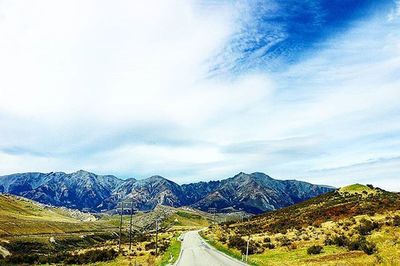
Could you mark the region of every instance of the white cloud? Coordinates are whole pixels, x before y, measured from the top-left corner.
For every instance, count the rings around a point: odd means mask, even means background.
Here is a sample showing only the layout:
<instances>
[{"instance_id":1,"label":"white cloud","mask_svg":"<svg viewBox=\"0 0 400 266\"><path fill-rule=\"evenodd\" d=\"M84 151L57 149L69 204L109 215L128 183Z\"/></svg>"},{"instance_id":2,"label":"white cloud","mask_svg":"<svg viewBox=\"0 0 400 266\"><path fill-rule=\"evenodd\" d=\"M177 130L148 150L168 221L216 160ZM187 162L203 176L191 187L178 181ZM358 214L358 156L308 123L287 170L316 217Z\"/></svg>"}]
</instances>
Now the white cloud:
<instances>
[{"instance_id":1,"label":"white cloud","mask_svg":"<svg viewBox=\"0 0 400 266\"><path fill-rule=\"evenodd\" d=\"M287 178L295 177L322 183L338 185L349 183L346 177L351 175L353 180L367 173L370 168L360 166L352 172L335 172L334 180L330 177L331 171L320 170L356 165L372 159L398 157L400 125L396 122L400 115L398 104L400 81L398 76L400 65L398 22L375 19L361 22L348 32L324 43L315 51L286 71L273 74L258 72L226 77L207 77L210 57L223 48L228 37L236 28L235 19L238 13L231 5L216 5L211 9L201 9L196 1L119 1L113 4L103 1L0 1L0 34L4 37L0 45L0 150L1 174L26 171L71 171L82 168L95 172L138 177L161 174L180 182L203 179L228 177L240 171L264 171L276 177ZM400 169L392 162L382 183L386 186L395 181L392 173ZM385 170L378 173L385 176Z\"/></svg>"}]
</instances>

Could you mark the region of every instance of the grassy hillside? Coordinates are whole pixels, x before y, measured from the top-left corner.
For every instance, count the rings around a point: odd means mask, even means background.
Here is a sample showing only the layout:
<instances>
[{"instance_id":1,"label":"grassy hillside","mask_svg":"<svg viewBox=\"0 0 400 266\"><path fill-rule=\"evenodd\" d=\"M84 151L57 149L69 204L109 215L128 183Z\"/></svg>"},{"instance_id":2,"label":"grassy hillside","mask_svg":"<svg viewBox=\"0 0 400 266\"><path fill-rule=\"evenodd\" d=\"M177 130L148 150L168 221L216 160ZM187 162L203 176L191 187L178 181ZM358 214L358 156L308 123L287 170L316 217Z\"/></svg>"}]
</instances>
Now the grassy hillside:
<instances>
[{"instance_id":1,"label":"grassy hillside","mask_svg":"<svg viewBox=\"0 0 400 266\"><path fill-rule=\"evenodd\" d=\"M94 218L92 215L86 214L76 211L69 210L62 208L53 208L19 197L8 195L0 195L0 236L25 235L34 234L59 233L93 230L95 227L92 221Z\"/></svg>"},{"instance_id":2,"label":"grassy hillside","mask_svg":"<svg viewBox=\"0 0 400 266\"><path fill-rule=\"evenodd\" d=\"M293 206L255 217L246 222L234 223L226 223L209 229L205 234L207 238L212 239L219 248L240 257L245 251L248 238L250 239L249 252L250 262L255 265L372 265L400 265L400 195L369 186L355 184L320 196Z\"/></svg>"},{"instance_id":3,"label":"grassy hillside","mask_svg":"<svg viewBox=\"0 0 400 266\"><path fill-rule=\"evenodd\" d=\"M202 228L208 226L210 217L194 210L159 206L154 211L135 213L132 220L133 227L132 246L132 251L128 252L129 244L129 234L130 214L123 215L122 241L123 252L119 254L114 253L118 248L120 216L103 214L94 216L90 214L64 208L57 208L48 206L20 197L2 194L0 198L0 254L7 257L0 260L0 265L38 264L43 263L80 264L80 263L106 260L95 265L132 265L135 261L141 265L165 265L170 262L171 257L176 260L180 251L180 243L177 239L182 232L196 228ZM155 254L155 220L160 219L160 225L158 233L158 255Z\"/></svg>"}]
</instances>

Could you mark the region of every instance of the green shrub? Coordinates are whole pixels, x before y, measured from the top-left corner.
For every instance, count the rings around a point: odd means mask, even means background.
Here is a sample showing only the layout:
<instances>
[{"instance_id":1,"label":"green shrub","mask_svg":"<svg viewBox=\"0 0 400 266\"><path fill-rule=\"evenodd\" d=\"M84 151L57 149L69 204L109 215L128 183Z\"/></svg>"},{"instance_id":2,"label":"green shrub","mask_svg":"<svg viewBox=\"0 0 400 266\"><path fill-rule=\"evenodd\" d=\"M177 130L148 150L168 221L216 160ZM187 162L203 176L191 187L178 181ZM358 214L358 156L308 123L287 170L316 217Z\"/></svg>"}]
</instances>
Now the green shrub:
<instances>
[{"instance_id":1,"label":"green shrub","mask_svg":"<svg viewBox=\"0 0 400 266\"><path fill-rule=\"evenodd\" d=\"M112 260L116 258L118 254L114 249L106 249L102 250L92 250L85 253L81 254L74 255L65 253L60 253L53 255L46 256L42 255L15 254L7 257L0 260L0 265L22 265L45 264L84 264L93 263L101 261L107 261Z\"/></svg>"},{"instance_id":2,"label":"green shrub","mask_svg":"<svg viewBox=\"0 0 400 266\"><path fill-rule=\"evenodd\" d=\"M320 254L323 250L324 249L320 246L318 245L314 245L312 246L307 249L307 253L310 255L316 254Z\"/></svg>"},{"instance_id":3,"label":"green shrub","mask_svg":"<svg viewBox=\"0 0 400 266\"><path fill-rule=\"evenodd\" d=\"M270 249L274 249L275 247L275 245L271 243L268 243L264 244L264 247Z\"/></svg>"},{"instance_id":4,"label":"green shrub","mask_svg":"<svg viewBox=\"0 0 400 266\"><path fill-rule=\"evenodd\" d=\"M332 238L327 238L325 241L325 245L335 245L340 247L344 247L348 245L349 241L344 235L338 235L340 236L335 236Z\"/></svg>"},{"instance_id":5,"label":"green shrub","mask_svg":"<svg viewBox=\"0 0 400 266\"><path fill-rule=\"evenodd\" d=\"M351 250L359 250L363 251L367 254L370 255L377 252L376 244L375 243L367 241L365 237L360 237L360 238L354 241L351 241L348 245L348 249Z\"/></svg>"},{"instance_id":6,"label":"green shrub","mask_svg":"<svg viewBox=\"0 0 400 266\"><path fill-rule=\"evenodd\" d=\"M363 219L359 222L361 223L359 227L358 226L358 230L361 236L362 234L363 236L368 235L374 230L380 228L380 224L379 223L370 221L370 220Z\"/></svg>"},{"instance_id":7,"label":"green shrub","mask_svg":"<svg viewBox=\"0 0 400 266\"><path fill-rule=\"evenodd\" d=\"M361 250L365 252L366 254L371 255L377 252L377 248L375 243L366 241L361 245Z\"/></svg>"},{"instance_id":8,"label":"green shrub","mask_svg":"<svg viewBox=\"0 0 400 266\"><path fill-rule=\"evenodd\" d=\"M247 249L246 248L247 244L245 240L238 235L234 235L236 236L231 236L228 241L228 247L231 248L235 248L239 250Z\"/></svg>"},{"instance_id":9,"label":"green shrub","mask_svg":"<svg viewBox=\"0 0 400 266\"><path fill-rule=\"evenodd\" d=\"M285 237L283 237L279 240L281 244L281 246L290 246L292 244L291 240L284 236Z\"/></svg>"},{"instance_id":10,"label":"green shrub","mask_svg":"<svg viewBox=\"0 0 400 266\"><path fill-rule=\"evenodd\" d=\"M151 249L155 249L155 242L151 242L146 244L145 245L145 250L147 251Z\"/></svg>"},{"instance_id":11,"label":"green shrub","mask_svg":"<svg viewBox=\"0 0 400 266\"><path fill-rule=\"evenodd\" d=\"M393 219L393 225L396 226L400 226L400 216L398 215L396 215Z\"/></svg>"}]
</instances>

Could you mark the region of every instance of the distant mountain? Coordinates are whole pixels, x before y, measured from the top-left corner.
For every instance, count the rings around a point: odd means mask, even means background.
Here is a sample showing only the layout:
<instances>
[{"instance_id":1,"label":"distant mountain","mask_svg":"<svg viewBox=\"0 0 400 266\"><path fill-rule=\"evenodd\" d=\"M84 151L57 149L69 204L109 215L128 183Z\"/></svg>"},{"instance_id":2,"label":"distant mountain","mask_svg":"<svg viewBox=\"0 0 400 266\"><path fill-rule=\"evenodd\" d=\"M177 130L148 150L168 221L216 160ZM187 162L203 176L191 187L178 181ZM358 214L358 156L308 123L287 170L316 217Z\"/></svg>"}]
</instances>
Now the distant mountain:
<instances>
[{"instance_id":1,"label":"distant mountain","mask_svg":"<svg viewBox=\"0 0 400 266\"><path fill-rule=\"evenodd\" d=\"M81 170L74 173L68 174L62 172L40 173L25 173L9 175L0 177L0 192L18 195L43 203L94 212L106 211L115 209L121 200L133 200L135 210L152 210L158 205L163 205L176 207L189 206L206 211L210 208L215 208L219 211L241 210L251 213L257 214L267 211L274 210L291 205L333 190L333 188L326 186L322 186L294 180L276 180L262 173L254 173L250 174L240 173L234 177L219 181L202 182L180 185L160 176L153 176L143 180L129 179L123 180L111 175L98 175Z\"/></svg>"},{"instance_id":2,"label":"distant mountain","mask_svg":"<svg viewBox=\"0 0 400 266\"><path fill-rule=\"evenodd\" d=\"M210 208L216 208L219 210L229 209L244 210L248 212L257 214L267 211L274 210L294 204L319 195L331 191L332 187L315 185L309 183L293 180L276 180L262 173L254 173L250 174L240 173L235 176L218 182L212 181L205 184L196 183L182 186L188 195L194 195L190 193L197 193L192 197L197 200L190 203L196 208L203 210Z\"/></svg>"},{"instance_id":3,"label":"distant mountain","mask_svg":"<svg viewBox=\"0 0 400 266\"><path fill-rule=\"evenodd\" d=\"M16 174L0 177L0 192L22 196L39 202L56 206L63 206L83 210L96 211L98 206L106 199L110 197L115 188L122 184L124 181L114 176L109 175L101 176L81 170L74 173L68 174L61 172L52 172L47 174L39 173L30 173Z\"/></svg>"}]
</instances>

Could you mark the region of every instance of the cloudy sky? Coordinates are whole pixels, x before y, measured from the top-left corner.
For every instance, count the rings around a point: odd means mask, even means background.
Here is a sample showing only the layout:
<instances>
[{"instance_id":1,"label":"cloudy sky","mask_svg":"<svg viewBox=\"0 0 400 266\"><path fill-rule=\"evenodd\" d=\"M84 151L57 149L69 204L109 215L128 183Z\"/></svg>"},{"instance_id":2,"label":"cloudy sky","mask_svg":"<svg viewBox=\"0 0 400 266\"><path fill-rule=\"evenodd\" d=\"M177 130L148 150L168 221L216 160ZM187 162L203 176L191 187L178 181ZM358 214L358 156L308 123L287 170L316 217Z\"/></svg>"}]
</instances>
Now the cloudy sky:
<instances>
[{"instance_id":1,"label":"cloudy sky","mask_svg":"<svg viewBox=\"0 0 400 266\"><path fill-rule=\"evenodd\" d=\"M400 190L400 2L395 0L286 0L246 0L90 1L44 1L0 0L0 174L30 171L60 171L71 172L82 169L101 174L141 178L156 174L162 175L179 183L226 178L240 172L262 171L278 179L292 178L337 186L358 182L374 184L390 190Z\"/></svg>"}]
</instances>

